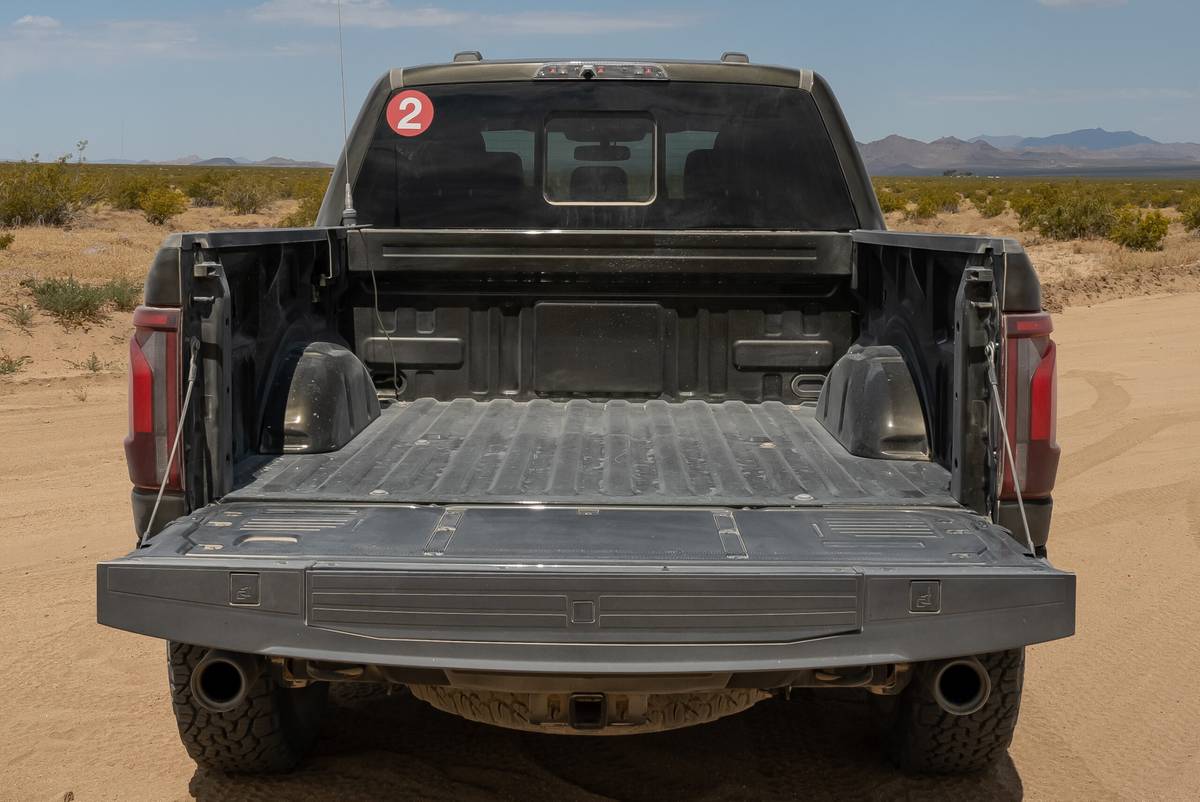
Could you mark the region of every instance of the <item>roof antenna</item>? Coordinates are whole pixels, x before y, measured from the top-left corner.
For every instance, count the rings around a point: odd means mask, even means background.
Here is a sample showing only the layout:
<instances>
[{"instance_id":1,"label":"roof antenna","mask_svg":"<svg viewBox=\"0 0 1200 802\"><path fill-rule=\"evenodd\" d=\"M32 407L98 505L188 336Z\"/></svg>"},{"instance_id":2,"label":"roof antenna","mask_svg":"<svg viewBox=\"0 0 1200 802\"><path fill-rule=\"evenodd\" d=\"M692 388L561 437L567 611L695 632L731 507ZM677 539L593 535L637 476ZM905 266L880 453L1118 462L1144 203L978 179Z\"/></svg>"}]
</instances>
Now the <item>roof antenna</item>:
<instances>
[{"instance_id":1,"label":"roof antenna","mask_svg":"<svg viewBox=\"0 0 1200 802\"><path fill-rule=\"evenodd\" d=\"M349 227L356 225L357 212L354 207L349 170L349 158L348 135L346 104L346 86L344 70L342 23L342 0L337 0L338 36L338 52L341 92L341 108L343 127L343 144L342 165L345 179L344 200L344 209L342 213L342 225Z\"/></svg>"}]
</instances>

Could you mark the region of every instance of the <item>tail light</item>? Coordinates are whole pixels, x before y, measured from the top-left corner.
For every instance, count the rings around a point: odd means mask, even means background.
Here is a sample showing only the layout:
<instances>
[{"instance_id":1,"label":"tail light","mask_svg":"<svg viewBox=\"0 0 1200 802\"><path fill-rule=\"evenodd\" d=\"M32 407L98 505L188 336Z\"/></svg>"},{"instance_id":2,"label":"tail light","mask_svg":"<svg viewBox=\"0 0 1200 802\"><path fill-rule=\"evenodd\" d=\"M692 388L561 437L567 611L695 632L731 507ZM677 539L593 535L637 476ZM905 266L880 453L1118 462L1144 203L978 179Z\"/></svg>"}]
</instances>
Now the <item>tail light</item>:
<instances>
[{"instance_id":1,"label":"tail light","mask_svg":"<svg viewBox=\"0 0 1200 802\"><path fill-rule=\"evenodd\" d=\"M181 490L179 459L168 467L168 458L178 424L180 375L179 370L179 310L139 306L134 313L133 320L135 329L130 341L130 372L129 433L124 442L130 478L134 486L157 489L166 473L168 489Z\"/></svg>"},{"instance_id":2,"label":"tail light","mask_svg":"<svg viewBox=\"0 0 1200 802\"><path fill-rule=\"evenodd\" d=\"M1005 315L1003 321L1004 334L1002 376L1007 429L1015 465L1009 464L1006 453L1002 450L1003 477L1001 499L1015 499L1014 470L1023 498L1043 498L1049 496L1054 486L1060 452L1056 439L1056 346L1050 335L1053 329L1051 318L1047 313Z\"/></svg>"}]
</instances>

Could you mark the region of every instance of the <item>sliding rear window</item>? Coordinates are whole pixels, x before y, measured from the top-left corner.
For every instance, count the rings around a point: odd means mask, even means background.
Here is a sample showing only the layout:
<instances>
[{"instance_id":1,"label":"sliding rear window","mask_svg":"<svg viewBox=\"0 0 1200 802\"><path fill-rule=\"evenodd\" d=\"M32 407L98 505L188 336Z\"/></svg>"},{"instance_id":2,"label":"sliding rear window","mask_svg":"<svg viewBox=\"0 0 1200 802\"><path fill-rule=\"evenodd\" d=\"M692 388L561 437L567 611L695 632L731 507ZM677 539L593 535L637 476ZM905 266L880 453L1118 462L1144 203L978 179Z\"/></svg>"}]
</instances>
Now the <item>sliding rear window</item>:
<instances>
[{"instance_id":1,"label":"sliding rear window","mask_svg":"<svg viewBox=\"0 0 1200 802\"><path fill-rule=\"evenodd\" d=\"M836 155L811 96L802 90L767 86L665 82L559 81L422 87L434 114L420 134L400 136L383 115L354 188L360 222L387 228L850 230L858 223Z\"/></svg>"},{"instance_id":2,"label":"sliding rear window","mask_svg":"<svg viewBox=\"0 0 1200 802\"><path fill-rule=\"evenodd\" d=\"M550 114L544 126L544 150L543 193L547 202L560 204L648 204L654 201L656 193L656 149L654 120L648 115L609 112L605 113Z\"/></svg>"}]
</instances>

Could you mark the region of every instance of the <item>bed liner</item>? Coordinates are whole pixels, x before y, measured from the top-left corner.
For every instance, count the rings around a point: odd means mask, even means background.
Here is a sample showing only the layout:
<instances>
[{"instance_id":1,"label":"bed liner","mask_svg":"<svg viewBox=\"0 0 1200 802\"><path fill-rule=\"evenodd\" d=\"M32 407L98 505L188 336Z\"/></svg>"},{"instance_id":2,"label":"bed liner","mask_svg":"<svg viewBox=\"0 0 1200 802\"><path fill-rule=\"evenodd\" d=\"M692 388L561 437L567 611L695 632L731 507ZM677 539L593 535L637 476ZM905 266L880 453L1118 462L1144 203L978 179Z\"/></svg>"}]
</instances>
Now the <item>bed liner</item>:
<instances>
[{"instance_id":1,"label":"bed liner","mask_svg":"<svg viewBox=\"0 0 1200 802\"><path fill-rule=\"evenodd\" d=\"M950 473L937 463L918 460L882 460L852 456L819 424L811 406L727 401L722 403L646 401L535 400L527 402L424 399L392 404L352 442L332 453L282 455L242 466L240 486L225 500L396 502L448 504L497 503L764 507L850 504L959 507L950 494Z\"/></svg>"}]
</instances>

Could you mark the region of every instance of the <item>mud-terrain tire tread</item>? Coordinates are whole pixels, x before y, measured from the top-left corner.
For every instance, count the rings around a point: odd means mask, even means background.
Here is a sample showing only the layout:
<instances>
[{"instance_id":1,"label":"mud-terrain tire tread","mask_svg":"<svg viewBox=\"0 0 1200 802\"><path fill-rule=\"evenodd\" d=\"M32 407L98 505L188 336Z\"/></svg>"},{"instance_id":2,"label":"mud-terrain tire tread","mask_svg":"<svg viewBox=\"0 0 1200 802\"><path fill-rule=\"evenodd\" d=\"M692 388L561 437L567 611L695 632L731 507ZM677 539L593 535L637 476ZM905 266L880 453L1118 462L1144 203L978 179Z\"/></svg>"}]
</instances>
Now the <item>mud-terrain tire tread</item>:
<instances>
[{"instance_id":1,"label":"mud-terrain tire tread","mask_svg":"<svg viewBox=\"0 0 1200 802\"><path fill-rule=\"evenodd\" d=\"M1022 693L1024 668L1024 649L977 655L990 676L992 690L987 702L978 712L965 716L953 715L942 710L935 701L928 682L932 673L918 668L912 681L897 701L893 719L886 735L889 755L901 769L916 773L941 774L960 774L980 771L994 764L1004 756L1011 743L1018 717Z\"/></svg>"},{"instance_id":2,"label":"mud-terrain tire tread","mask_svg":"<svg viewBox=\"0 0 1200 802\"><path fill-rule=\"evenodd\" d=\"M172 703L181 739L191 758L201 767L228 773L280 773L294 769L308 752L316 738L328 690L327 683L315 683L303 689L289 689L278 684L266 670L261 673L242 705L224 713L214 713L201 706L192 695L190 684L191 672L208 650L202 647L170 642L168 646L168 666Z\"/></svg>"},{"instance_id":3,"label":"mud-terrain tire tread","mask_svg":"<svg viewBox=\"0 0 1200 802\"><path fill-rule=\"evenodd\" d=\"M649 696L645 723L591 730L577 730L561 726L548 727L530 720L525 694L498 692L429 685L409 685L412 695L438 709L473 721L522 731L594 736L639 734L665 731L709 722L741 712L771 696L768 692L752 689L728 689L719 691L678 694L654 694Z\"/></svg>"}]
</instances>

